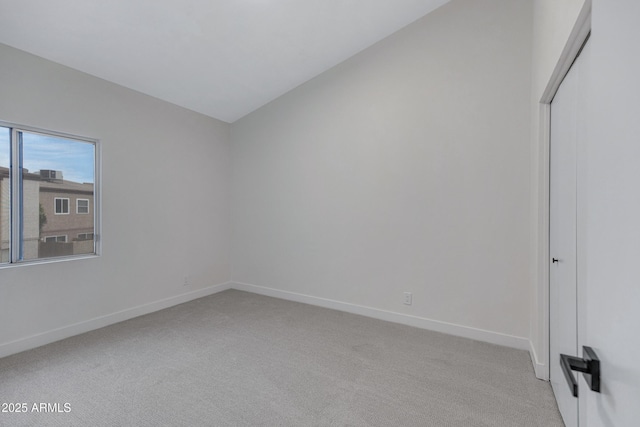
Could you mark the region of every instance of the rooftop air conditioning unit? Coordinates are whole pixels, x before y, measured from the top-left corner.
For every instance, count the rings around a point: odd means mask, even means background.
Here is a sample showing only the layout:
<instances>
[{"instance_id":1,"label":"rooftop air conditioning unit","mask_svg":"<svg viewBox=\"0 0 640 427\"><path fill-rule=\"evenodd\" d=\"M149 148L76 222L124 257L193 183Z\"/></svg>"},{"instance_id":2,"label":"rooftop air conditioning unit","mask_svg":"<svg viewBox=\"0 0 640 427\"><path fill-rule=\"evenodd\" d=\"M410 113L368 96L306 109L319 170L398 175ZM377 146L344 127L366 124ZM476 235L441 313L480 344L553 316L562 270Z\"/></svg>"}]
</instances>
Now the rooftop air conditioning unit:
<instances>
[{"instance_id":1,"label":"rooftop air conditioning unit","mask_svg":"<svg viewBox=\"0 0 640 427\"><path fill-rule=\"evenodd\" d=\"M40 176L42 180L47 180L45 181L61 183L63 182L63 175L62 171L50 170L40 170Z\"/></svg>"}]
</instances>

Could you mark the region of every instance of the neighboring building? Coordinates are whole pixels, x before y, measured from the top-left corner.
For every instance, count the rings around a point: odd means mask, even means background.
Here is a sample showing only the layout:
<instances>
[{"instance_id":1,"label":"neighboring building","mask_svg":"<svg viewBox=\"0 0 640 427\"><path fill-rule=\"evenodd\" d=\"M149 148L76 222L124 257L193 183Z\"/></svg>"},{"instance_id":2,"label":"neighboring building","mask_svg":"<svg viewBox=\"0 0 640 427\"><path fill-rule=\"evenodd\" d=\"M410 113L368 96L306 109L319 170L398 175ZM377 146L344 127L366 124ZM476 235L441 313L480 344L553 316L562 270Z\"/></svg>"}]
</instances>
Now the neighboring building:
<instances>
[{"instance_id":1,"label":"neighboring building","mask_svg":"<svg viewBox=\"0 0 640 427\"><path fill-rule=\"evenodd\" d=\"M61 171L42 171L38 173L23 173L23 259L32 259L73 254L94 253L94 185L90 183L79 183L63 180ZM8 169L0 166L0 253L1 261L9 261L10 214L10 182ZM43 224L39 223L46 218Z\"/></svg>"},{"instance_id":2,"label":"neighboring building","mask_svg":"<svg viewBox=\"0 0 640 427\"><path fill-rule=\"evenodd\" d=\"M60 179L48 179L44 178L46 171L40 171L43 179L40 183L39 202L43 209L46 220L39 236L43 242L55 241L65 243L76 241L93 240L94 226L93 204L94 196L94 185L90 183L79 183L67 181Z\"/></svg>"},{"instance_id":3,"label":"neighboring building","mask_svg":"<svg viewBox=\"0 0 640 427\"><path fill-rule=\"evenodd\" d=\"M23 253L24 259L31 259L38 258L39 250L39 210L38 206L39 202L40 175L27 172L23 176L23 212L24 217L23 240ZM5 262L9 261L10 236L11 232L10 219L11 214L10 207L10 193L11 185L9 173L9 169L5 167L0 167L0 253L1 261Z\"/></svg>"},{"instance_id":4,"label":"neighboring building","mask_svg":"<svg viewBox=\"0 0 640 427\"><path fill-rule=\"evenodd\" d=\"M40 231L40 239L38 257L42 258L47 257L90 253L94 253L94 185L90 183L78 183L70 181L64 181L62 171L42 170L38 173L40 178L39 199L39 204L46 219ZM38 208L38 217L41 214Z\"/></svg>"}]
</instances>

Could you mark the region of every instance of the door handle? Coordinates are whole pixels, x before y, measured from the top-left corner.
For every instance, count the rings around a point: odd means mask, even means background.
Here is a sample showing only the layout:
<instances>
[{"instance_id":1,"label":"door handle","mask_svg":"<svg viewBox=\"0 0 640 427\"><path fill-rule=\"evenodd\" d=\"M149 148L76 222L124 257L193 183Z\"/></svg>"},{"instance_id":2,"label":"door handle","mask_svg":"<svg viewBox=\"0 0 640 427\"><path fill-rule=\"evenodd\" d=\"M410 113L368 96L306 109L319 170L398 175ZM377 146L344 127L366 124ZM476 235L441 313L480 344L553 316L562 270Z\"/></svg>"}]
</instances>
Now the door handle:
<instances>
[{"instance_id":1,"label":"door handle","mask_svg":"<svg viewBox=\"0 0 640 427\"><path fill-rule=\"evenodd\" d=\"M574 397L578 397L578 385L576 379L571 371L574 370L582 373L591 390L600 393L600 363L599 359L594 351L591 347L583 346L583 358L574 357L560 353L560 364L565 377Z\"/></svg>"},{"instance_id":2,"label":"door handle","mask_svg":"<svg viewBox=\"0 0 640 427\"><path fill-rule=\"evenodd\" d=\"M552 263L556 263L560 261L559 260L555 258L552 258Z\"/></svg>"}]
</instances>

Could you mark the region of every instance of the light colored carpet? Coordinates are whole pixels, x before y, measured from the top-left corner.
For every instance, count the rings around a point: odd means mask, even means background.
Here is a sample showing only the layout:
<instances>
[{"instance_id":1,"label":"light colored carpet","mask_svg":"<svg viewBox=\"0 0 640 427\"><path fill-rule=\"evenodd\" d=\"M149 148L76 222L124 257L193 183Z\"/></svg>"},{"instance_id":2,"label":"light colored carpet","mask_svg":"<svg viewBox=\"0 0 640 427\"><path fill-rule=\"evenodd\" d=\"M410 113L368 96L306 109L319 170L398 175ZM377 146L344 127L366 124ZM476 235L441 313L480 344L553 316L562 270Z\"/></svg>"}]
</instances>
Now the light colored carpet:
<instances>
[{"instance_id":1,"label":"light colored carpet","mask_svg":"<svg viewBox=\"0 0 640 427\"><path fill-rule=\"evenodd\" d=\"M351 426L563 426L549 384L535 379L527 352L521 351L303 304L230 290L16 355L0 359L0 402L27 403L30 412L16 414L0 413L0 426ZM69 413L31 413L33 402L71 404Z\"/></svg>"}]
</instances>

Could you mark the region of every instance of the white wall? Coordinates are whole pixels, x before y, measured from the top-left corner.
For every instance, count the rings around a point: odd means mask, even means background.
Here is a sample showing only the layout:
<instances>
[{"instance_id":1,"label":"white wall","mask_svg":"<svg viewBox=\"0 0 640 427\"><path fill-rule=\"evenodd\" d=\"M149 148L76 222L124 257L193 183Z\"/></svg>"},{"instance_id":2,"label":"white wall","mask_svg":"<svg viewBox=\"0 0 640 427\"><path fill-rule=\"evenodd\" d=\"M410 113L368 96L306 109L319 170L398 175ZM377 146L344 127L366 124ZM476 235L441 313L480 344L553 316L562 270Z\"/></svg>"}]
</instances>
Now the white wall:
<instances>
[{"instance_id":1,"label":"white wall","mask_svg":"<svg viewBox=\"0 0 640 427\"><path fill-rule=\"evenodd\" d=\"M534 8L533 78L532 78L534 97L539 100L552 75L580 12L586 0L533 0Z\"/></svg>"},{"instance_id":2,"label":"white wall","mask_svg":"<svg viewBox=\"0 0 640 427\"><path fill-rule=\"evenodd\" d=\"M0 355L12 352L169 304L198 296L210 291L205 288L227 282L230 278L230 164L229 125L19 51L0 44L0 120L100 139L102 147L103 181L103 255L98 258L0 269ZM193 291L197 292L157 304L122 313L122 311ZM82 323L98 317L115 315L95 322ZM182 286L187 274L190 286Z\"/></svg>"},{"instance_id":3,"label":"white wall","mask_svg":"<svg viewBox=\"0 0 640 427\"><path fill-rule=\"evenodd\" d=\"M537 375L548 380L548 313L547 309L548 295L548 214L548 134L542 130L549 127L545 121L548 116L547 106L540 103L546 89L553 77L571 33L585 4L585 0L533 0L533 59L532 63L531 156L532 211L531 234L531 329L529 333L532 344L532 351Z\"/></svg>"},{"instance_id":4,"label":"white wall","mask_svg":"<svg viewBox=\"0 0 640 427\"><path fill-rule=\"evenodd\" d=\"M426 17L233 124L233 281L277 290L275 294L295 293L453 324L444 330L528 348L530 300L530 121L532 4L526 0L454 0ZM413 306L403 305L403 291L413 292Z\"/></svg>"}]
</instances>

